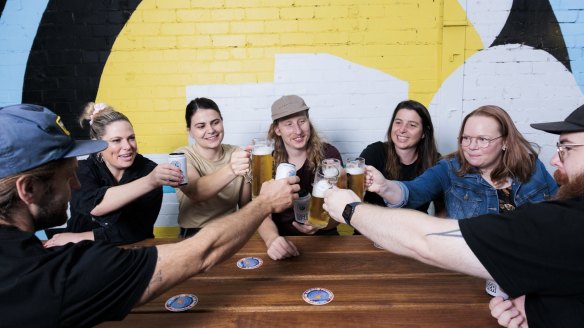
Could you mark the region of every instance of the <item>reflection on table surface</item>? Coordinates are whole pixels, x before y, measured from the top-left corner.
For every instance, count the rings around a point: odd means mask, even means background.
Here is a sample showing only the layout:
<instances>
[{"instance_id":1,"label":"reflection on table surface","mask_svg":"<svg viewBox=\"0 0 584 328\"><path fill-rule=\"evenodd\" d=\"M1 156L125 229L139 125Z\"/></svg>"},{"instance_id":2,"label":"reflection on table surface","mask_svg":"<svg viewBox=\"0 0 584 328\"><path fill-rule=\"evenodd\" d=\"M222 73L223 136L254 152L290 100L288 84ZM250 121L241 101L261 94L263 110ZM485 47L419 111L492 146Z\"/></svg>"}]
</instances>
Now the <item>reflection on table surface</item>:
<instances>
[{"instance_id":1,"label":"reflection on table surface","mask_svg":"<svg viewBox=\"0 0 584 328\"><path fill-rule=\"evenodd\" d=\"M484 290L485 280L439 269L380 249L363 236L310 236L306 237L288 237L300 250L301 256L281 261L273 261L267 256L265 245L261 239L254 237L237 253L229 259L208 272L189 279L150 302L133 310L124 321L103 324L99 327L234 327L288 327L292 326L363 327L415 326L426 327L497 327L496 319L491 318L488 308L489 297ZM186 293L198 296L198 304L186 312L174 313L166 310L164 304L171 296ZM325 288L335 293L332 302L324 305L312 305L305 302L301 296L305 290L316 287ZM263 259L263 264L256 269L246 270L238 268L237 261L249 255ZM128 247L148 246L180 241L176 239L151 239Z\"/></svg>"}]
</instances>

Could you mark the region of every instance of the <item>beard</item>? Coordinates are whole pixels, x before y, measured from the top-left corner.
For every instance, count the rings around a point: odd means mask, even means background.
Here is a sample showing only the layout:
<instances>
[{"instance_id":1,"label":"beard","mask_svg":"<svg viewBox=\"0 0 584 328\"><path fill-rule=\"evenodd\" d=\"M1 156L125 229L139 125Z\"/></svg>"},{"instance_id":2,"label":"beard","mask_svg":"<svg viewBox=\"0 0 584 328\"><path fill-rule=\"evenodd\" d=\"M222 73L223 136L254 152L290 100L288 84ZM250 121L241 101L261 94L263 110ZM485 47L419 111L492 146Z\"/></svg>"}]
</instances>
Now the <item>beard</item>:
<instances>
[{"instance_id":1,"label":"beard","mask_svg":"<svg viewBox=\"0 0 584 328\"><path fill-rule=\"evenodd\" d=\"M556 200L565 200L578 197L584 196L584 172L578 175L571 179L564 173L558 170L554 171L554 179L559 183L560 187L556 196L555 197Z\"/></svg>"},{"instance_id":2,"label":"beard","mask_svg":"<svg viewBox=\"0 0 584 328\"><path fill-rule=\"evenodd\" d=\"M64 202L57 198L56 200L50 187L47 191L39 204L39 211L35 219L35 230L41 230L61 225L67 222L68 217L67 212L68 202Z\"/></svg>"}]
</instances>

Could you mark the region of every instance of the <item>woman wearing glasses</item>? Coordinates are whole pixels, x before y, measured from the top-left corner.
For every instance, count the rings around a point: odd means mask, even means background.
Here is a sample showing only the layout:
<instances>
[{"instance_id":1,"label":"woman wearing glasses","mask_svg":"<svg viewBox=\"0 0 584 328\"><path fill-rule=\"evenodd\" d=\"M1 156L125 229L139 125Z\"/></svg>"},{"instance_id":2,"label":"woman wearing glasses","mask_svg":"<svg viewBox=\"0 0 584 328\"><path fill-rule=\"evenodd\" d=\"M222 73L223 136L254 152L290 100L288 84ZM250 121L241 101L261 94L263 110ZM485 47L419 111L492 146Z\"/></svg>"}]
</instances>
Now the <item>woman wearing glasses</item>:
<instances>
[{"instance_id":1,"label":"woman wearing glasses","mask_svg":"<svg viewBox=\"0 0 584 328\"><path fill-rule=\"evenodd\" d=\"M367 168L368 191L379 193L390 207L403 207L416 208L425 203L443 195L448 218L459 219L477 216L483 214L510 211L526 203L541 202L556 194L557 184L546 170L542 162L538 160L536 152L530 143L520 134L507 112L499 107L490 105L480 107L464 117L458 138L460 142L457 151L449 155L412 181L396 181L386 180L381 173L372 167Z\"/></svg>"}]
</instances>

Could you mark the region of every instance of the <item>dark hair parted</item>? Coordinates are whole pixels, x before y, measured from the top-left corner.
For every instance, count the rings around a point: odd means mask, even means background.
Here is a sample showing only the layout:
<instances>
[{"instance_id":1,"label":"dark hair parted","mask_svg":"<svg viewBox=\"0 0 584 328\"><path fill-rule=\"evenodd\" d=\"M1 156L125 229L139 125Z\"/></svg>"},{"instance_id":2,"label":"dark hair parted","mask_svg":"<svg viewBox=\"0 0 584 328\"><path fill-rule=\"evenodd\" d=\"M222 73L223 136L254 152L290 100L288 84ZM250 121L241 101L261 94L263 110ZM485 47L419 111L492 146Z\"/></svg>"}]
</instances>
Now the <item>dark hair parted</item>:
<instances>
[{"instance_id":1,"label":"dark hair parted","mask_svg":"<svg viewBox=\"0 0 584 328\"><path fill-rule=\"evenodd\" d=\"M436 164L439 159L439 153L438 153L434 136L434 130L430 114L426 107L422 104L414 100L406 100L399 103L394 110L386 135L387 137L387 144L386 142L387 151L386 172L389 179L396 180L400 180L404 177L400 177L400 160L391 137L394 121L398 112L403 109L415 111L421 119L423 131L423 137L416 146L416 153L418 158L415 162L416 177L429 168Z\"/></svg>"},{"instance_id":2,"label":"dark hair parted","mask_svg":"<svg viewBox=\"0 0 584 328\"><path fill-rule=\"evenodd\" d=\"M213 100L203 97L199 97L201 98L196 98L190 101L186 108L185 113L185 117L186 125L187 129L190 128L191 120L192 116L200 109L207 109L216 111L219 115L220 119L223 120L220 110L217 104Z\"/></svg>"},{"instance_id":3,"label":"dark hair parted","mask_svg":"<svg viewBox=\"0 0 584 328\"><path fill-rule=\"evenodd\" d=\"M540 147L527 141L517 129L508 113L503 109L497 106L491 105L488 105L477 108L466 116L463 121L458 136L458 140L460 141L467 121L471 117L476 116L493 118L498 124L500 134L506 147L503 153L501 160L491 173L491 179L495 185L503 184L507 178L512 178L522 182L528 181L534 171L536 161L538 154L535 149ZM459 141L457 151L461 166L457 174L461 176L468 173L476 173L477 169L471 166L465 158L461 144Z\"/></svg>"},{"instance_id":4,"label":"dark hair parted","mask_svg":"<svg viewBox=\"0 0 584 328\"><path fill-rule=\"evenodd\" d=\"M90 102L85 107L81 116L80 117L79 122L82 127L85 120L89 120L89 130L91 139L101 139L105 133L105 130L108 125L114 122L122 120L127 122L132 125L130 121L126 116L109 105L102 103L97 103Z\"/></svg>"},{"instance_id":5,"label":"dark hair parted","mask_svg":"<svg viewBox=\"0 0 584 328\"><path fill-rule=\"evenodd\" d=\"M306 145L307 157L307 162L306 160L307 167L310 171L314 171L320 164L324 158L324 143L311 122L309 118L308 110L307 110L278 119L272 122L268 131L268 138L274 142L274 150L273 154L274 160L274 169L281 163L288 162L288 156L283 139L275 133L275 129L279 122L293 116L305 115L309 123L310 135Z\"/></svg>"}]
</instances>

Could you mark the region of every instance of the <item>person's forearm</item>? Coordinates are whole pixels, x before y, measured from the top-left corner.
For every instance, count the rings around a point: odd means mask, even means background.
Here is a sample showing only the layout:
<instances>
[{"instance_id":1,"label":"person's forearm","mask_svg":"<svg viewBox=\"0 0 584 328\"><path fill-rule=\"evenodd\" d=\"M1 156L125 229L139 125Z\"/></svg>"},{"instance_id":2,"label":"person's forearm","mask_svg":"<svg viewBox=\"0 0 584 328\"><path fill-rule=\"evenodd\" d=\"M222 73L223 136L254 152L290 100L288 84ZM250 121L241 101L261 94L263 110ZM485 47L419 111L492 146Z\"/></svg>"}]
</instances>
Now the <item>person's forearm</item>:
<instances>
[{"instance_id":1,"label":"person's forearm","mask_svg":"<svg viewBox=\"0 0 584 328\"><path fill-rule=\"evenodd\" d=\"M264 241L264 242L268 248L269 247L272 241L278 237L279 235L278 230L276 225L269 214L263 221L260 226L259 226L257 231L260 236Z\"/></svg>"},{"instance_id":2,"label":"person's forearm","mask_svg":"<svg viewBox=\"0 0 584 328\"><path fill-rule=\"evenodd\" d=\"M225 217L214 221L205 227L193 237L179 243L157 246L158 252L158 260L155 271L148 288L144 293L139 303L141 304L155 297L168 288L198 273L206 271L230 256L243 246L264 219L271 211L271 206L262 194L240 210Z\"/></svg>"},{"instance_id":3,"label":"person's forearm","mask_svg":"<svg viewBox=\"0 0 584 328\"><path fill-rule=\"evenodd\" d=\"M147 176L146 176L129 183L108 188L101 201L96 207L91 210L91 215L96 216L102 216L108 214L121 208L147 193L157 187L152 184Z\"/></svg>"},{"instance_id":4,"label":"person's forearm","mask_svg":"<svg viewBox=\"0 0 584 328\"><path fill-rule=\"evenodd\" d=\"M391 180L386 180L384 184L381 187L378 193L387 203L396 205L402 203L404 195L399 185L395 182Z\"/></svg>"},{"instance_id":5,"label":"person's forearm","mask_svg":"<svg viewBox=\"0 0 584 328\"><path fill-rule=\"evenodd\" d=\"M457 220L437 219L419 211L407 209L392 209L366 204L358 205L351 221L352 226L366 236L389 251L401 255L407 256L428 264L488 279L490 275L469 248L461 234Z\"/></svg>"},{"instance_id":6,"label":"person's forearm","mask_svg":"<svg viewBox=\"0 0 584 328\"><path fill-rule=\"evenodd\" d=\"M224 188L237 177L228 163L216 171L208 175L202 177L198 176L189 177L189 183L179 189L193 202L195 203L207 200L215 196Z\"/></svg>"}]
</instances>

